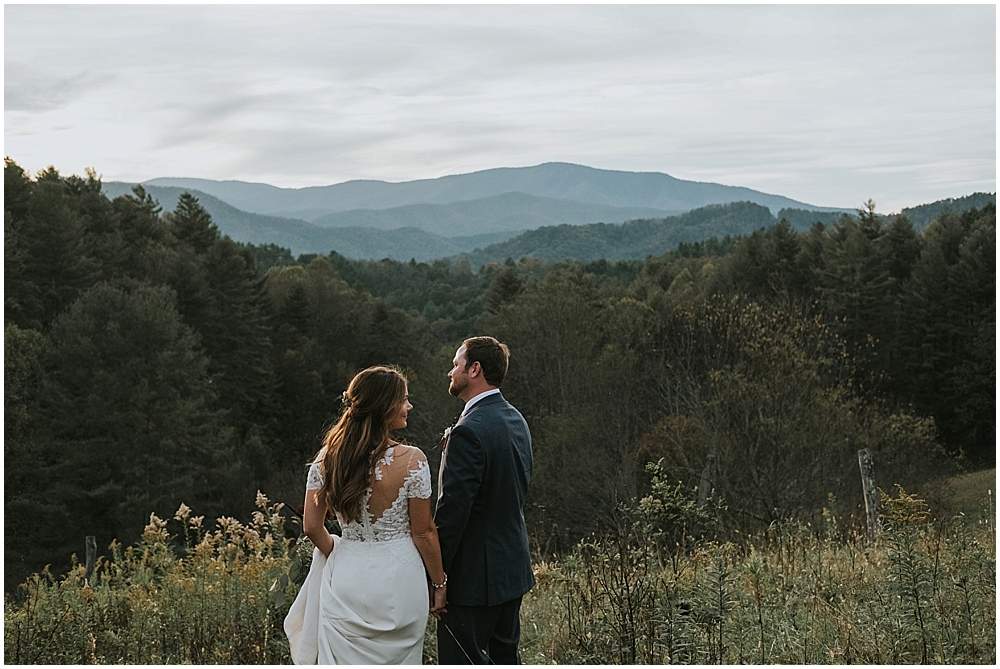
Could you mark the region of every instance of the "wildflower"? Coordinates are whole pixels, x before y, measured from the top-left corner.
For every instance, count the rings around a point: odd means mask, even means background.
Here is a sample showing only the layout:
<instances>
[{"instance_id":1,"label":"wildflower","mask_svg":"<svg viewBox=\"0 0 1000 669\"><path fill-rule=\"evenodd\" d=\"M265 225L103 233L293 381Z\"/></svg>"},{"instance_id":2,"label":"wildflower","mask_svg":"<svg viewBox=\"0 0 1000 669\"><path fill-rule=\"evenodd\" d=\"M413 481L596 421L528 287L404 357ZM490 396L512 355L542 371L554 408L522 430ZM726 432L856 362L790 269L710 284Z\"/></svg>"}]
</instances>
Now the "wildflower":
<instances>
[{"instance_id":1,"label":"wildflower","mask_svg":"<svg viewBox=\"0 0 1000 669\"><path fill-rule=\"evenodd\" d=\"M191 510L187 505L182 502L179 507L173 519L183 522L189 517Z\"/></svg>"},{"instance_id":2,"label":"wildflower","mask_svg":"<svg viewBox=\"0 0 1000 669\"><path fill-rule=\"evenodd\" d=\"M158 518L155 513L151 513L149 524L145 527L141 538L148 543L165 542L168 536L166 529L166 522Z\"/></svg>"},{"instance_id":3,"label":"wildflower","mask_svg":"<svg viewBox=\"0 0 1000 669\"><path fill-rule=\"evenodd\" d=\"M223 516L217 519L217 523L221 529L222 532L229 534L235 534L240 532L243 528L242 524L235 518Z\"/></svg>"},{"instance_id":4,"label":"wildflower","mask_svg":"<svg viewBox=\"0 0 1000 669\"><path fill-rule=\"evenodd\" d=\"M207 535L195 546L194 553L196 558L202 560L207 559L211 559L214 553L214 542L211 535Z\"/></svg>"},{"instance_id":5,"label":"wildflower","mask_svg":"<svg viewBox=\"0 0 1000 669\"><path fill-rule=\"evenodd\" d=\"M248 529L245 533L244 537L246 542L247 548L252 551L256 549L260 544L260 535L255 529Z\"/></svg>"}]
</instances>

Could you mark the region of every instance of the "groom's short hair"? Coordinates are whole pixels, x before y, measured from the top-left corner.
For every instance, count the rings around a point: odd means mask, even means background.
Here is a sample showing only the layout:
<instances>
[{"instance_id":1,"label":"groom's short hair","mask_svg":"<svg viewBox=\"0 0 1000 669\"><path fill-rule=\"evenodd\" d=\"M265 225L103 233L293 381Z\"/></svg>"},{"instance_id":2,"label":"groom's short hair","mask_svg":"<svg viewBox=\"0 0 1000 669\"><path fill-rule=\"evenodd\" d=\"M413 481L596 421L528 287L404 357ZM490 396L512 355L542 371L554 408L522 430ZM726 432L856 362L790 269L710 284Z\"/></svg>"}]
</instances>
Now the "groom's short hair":
<instances>
[{"instance_id":1,"label":"groom's short hair","mask_svg":"<svg viewBox=\"0 0 1000 669\"><path fill-rule=\"evenodd\" d=\"M490 336L479 336L466 339L463 343L466 353L467 366L479 361L485 379L490 385L498 388L502 385L508 369L509 359L509 350L507 346Z\"/></svg>"}]
</instances>

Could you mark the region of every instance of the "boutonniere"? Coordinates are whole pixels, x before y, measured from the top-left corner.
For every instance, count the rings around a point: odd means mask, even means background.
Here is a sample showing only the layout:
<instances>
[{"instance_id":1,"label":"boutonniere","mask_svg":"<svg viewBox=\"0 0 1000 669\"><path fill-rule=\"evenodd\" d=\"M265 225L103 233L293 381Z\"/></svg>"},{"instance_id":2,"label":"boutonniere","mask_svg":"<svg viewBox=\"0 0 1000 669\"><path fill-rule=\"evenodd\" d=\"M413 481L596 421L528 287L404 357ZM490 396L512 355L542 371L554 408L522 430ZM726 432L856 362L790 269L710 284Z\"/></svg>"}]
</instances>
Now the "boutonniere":
<instances>
[{"instance_id":1,"label":"boutonniere","mask_svg":"<svg viewBox=\"0 0 1000 669\"><path fill-rule=\"evenodd\" d=\"M443 436L441 442L441 448L444 449L450 437L450 435L453 429L453 426L448 426L444 431Z\"/></svg>"}]
</instances>

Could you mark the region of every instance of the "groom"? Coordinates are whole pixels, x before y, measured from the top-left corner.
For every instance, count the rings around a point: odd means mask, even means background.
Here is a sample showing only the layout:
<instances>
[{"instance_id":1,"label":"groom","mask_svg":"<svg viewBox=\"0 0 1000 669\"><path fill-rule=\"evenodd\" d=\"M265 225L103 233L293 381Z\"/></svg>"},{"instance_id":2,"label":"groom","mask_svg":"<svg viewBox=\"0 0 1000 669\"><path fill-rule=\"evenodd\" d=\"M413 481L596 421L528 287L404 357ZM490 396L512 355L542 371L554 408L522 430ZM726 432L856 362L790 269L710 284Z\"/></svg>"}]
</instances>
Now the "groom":
<instances>
[{"instance_id":1,"label":"groom","mask_svg":"<svg viewBox=\"0 0 1000 669\"><path fill-rule=\"evenodd\" d=\"M519 412L503 398L499 389L508 370L509 348L491 337L474 337L466 340L456 353L451 371L449 392L465 402L465 408L445 444L441 459L438 502L435 517L448 584L446 609L437 626L439 664L520 664L518 645L520 633L519 612L522 596L534 585L523 509L532 467L531 440L527 424Z\"/></svg>"}]
</instances>

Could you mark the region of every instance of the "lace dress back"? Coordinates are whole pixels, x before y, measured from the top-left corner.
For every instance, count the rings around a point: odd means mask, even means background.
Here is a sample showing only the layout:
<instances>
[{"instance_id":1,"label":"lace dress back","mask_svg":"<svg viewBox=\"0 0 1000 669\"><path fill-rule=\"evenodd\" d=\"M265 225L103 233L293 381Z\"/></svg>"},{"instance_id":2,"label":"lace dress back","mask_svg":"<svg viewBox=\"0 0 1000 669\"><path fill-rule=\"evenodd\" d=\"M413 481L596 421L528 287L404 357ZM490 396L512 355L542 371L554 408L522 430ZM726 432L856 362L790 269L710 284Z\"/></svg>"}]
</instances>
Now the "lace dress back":
<instances>
[{"instance_id":1,"label":"lace dress back","mask_svg":"<svg viewBox=\"0 0 1000 669\"><path fill-rule=\"evenodd\" d=\"M340 512L336 514L342 529L342 539L349 541L382 542L411 536L408 500L412 498L428 499L431 495L431 477L426 457L420 449L404 445L397 445L389 448L376 465L365 499L365 511L360 522L347 520ZM307 490L318 490L322 485L321 461L317 460L310 468Z\"/></svg>"},{"instance_id":2,"label":"lace dress back","mask_svg":"<svg viewBox=\"0 0 1000 669\"><path fill-rule=\"evenodd\" d=\"M316 569L317 585L307 590L307 600L316 604L303 604L299 609L313 612L301 615L303 636L316 645L315 653L310 652L307 658L320 664L350 664L379 666L391 664L420 664L429 605L425 568L411 535L409 505L412 498L428 499L431 494L431 480L426 458L419 449L402 444L387 449L374 470L364 500L364 512L360 521L349 522L338 513L342 534L327 559L316 548L308 582ZM306 489L314 491L322 487L322 463L317 461L310 468Z\"/></svg>"}]
</instances>

